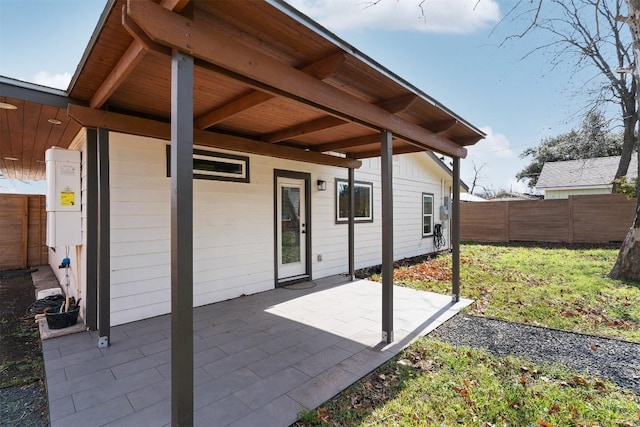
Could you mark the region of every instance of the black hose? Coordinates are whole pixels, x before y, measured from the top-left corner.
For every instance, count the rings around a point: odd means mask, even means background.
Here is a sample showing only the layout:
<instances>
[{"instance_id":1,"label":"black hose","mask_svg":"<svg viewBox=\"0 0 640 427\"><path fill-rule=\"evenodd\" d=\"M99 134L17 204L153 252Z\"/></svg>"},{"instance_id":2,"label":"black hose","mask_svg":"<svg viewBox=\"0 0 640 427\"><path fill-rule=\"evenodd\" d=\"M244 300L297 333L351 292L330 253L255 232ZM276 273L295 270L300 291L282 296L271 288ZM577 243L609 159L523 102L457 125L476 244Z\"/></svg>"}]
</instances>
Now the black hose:
<instances>
[{"instance_id":1,"label":"black hose","mask_svg":"<svg viewBox=\"0 0 640 427\"><path fill-rule=\"evenodd\" d=\"M53 296L48 296L42 299L37 300L28 307L26 311L26 316L29 318L33 318L37 314L41 314L47 312L59 312L61 307L65 301L65 297L62 295L51 295Z\"/></svg>"},{"instance_id":2,"label":"black hose","mask_svg":"<svg viewBox=\"0 0 640 427\"><path fill-rule=\"evenodd\" d=\"M445 246L445 240L442 231L442 225L440 224L435 224L434 229L433 240L434 238L434 245L437 251L438 250Z\"/></svg>"}]
</instances>

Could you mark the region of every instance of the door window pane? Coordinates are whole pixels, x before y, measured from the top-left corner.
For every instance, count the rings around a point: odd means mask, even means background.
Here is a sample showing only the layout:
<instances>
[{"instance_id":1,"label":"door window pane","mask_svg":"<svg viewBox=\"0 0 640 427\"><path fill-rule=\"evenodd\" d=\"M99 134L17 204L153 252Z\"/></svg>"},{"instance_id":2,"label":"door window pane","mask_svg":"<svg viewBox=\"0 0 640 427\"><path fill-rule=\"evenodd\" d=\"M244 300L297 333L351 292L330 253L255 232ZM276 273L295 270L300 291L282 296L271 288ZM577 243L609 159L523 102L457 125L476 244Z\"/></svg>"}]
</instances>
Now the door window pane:
<instances>
[{"instance_id":1,"label":"door window pane","mask_svg":"<svg viewBox=\"0 0 640 427\"><path fill-rule=\"evenodd\" d=\"M300 189L295 187L290 187L282 186L281 209L281 227L282 237L281 242L282 264L287 264L301 261L300 244L301 244L300 225Z\"/></svg>"}]
</instances>

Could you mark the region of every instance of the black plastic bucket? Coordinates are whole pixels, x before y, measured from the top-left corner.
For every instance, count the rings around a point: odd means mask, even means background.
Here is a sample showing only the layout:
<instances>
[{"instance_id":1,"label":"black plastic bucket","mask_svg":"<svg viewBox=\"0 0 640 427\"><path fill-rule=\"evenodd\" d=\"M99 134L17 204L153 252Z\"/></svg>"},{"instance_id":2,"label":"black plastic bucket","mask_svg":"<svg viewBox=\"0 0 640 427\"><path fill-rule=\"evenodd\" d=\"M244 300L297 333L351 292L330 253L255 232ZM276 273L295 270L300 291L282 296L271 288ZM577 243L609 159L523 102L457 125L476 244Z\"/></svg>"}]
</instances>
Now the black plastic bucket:
<instances>
[{"instance_id":1,"label":"black plastic bucket","mask_svg":"<svg viewBox=\"0 0 640 427\"><path fill-rule=\"evenodd\" d=\"M78 319L79 307L78 307L67 312L57 313L46 313L46 318L49 329L60 329L68 327L76 324Z\"/></svg>"}]
</instances>

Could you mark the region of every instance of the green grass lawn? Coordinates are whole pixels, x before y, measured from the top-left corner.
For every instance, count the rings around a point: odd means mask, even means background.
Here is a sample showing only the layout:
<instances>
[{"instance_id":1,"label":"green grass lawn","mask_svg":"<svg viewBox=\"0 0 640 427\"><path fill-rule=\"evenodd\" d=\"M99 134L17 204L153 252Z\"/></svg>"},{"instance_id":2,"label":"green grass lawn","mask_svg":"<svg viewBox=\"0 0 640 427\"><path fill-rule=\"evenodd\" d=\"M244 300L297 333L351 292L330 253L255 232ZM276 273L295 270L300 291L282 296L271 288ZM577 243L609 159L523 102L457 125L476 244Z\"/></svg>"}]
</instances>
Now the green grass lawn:
<instances>
[{"instance_id":1,"label":"green grass lawn","mask_svg":"<svg viewBox=\"0 0 640 427\"><path fill-rule=\"evenodd\" d=\"M474 303L466 310L470 314L570 331L640 342L640 284L609 279L605 276L613 266L618 249L576 249L464 244L461 249L461 292L463 297L473 299ZM451 292L451 255L446 255L421 264L401 267L395 270L395 285L447 294Z\"/></svg>"},{"instance_id":2,"label":"green grass lawn","mask_svg":"<svg viewBox=\"0 0 640 427\"><path fill-rule=\"evenodd\" d=\"M627 427L640 426L640 397L632 392L622 390L609 382L579 374L558 366L538 366L522 359L496 357L487 352L464 347L454 347L431 338L421 338L395 358L317 409L302 414L297 426L461 426L610 426ZM640 284L613 280L606 277L617 256L617 249L580 249L464 244L461 251L461 296L475 300L466 313L516 322L640 342ZM451 255L444 255L430 261L396 268L394 275L395 285L447 294L451 293Z\"/></svg>"},{"instance_id":3,"label":"green grass lawn","mask_svg":"<svg viewBox=\"0 0 640 427\"><path fill-rule=\"evenodd\" d=\"M455 347L427 338L422 338L389 362L316 410L302 414L297 426L538 426L542 427L561 426L605 426L634 427L640 422L640 396L621 390L608 382L582 376L556 366L537 366L518 358L499 358L485 352L465 347Z\"/></svg>"}]
</instances>

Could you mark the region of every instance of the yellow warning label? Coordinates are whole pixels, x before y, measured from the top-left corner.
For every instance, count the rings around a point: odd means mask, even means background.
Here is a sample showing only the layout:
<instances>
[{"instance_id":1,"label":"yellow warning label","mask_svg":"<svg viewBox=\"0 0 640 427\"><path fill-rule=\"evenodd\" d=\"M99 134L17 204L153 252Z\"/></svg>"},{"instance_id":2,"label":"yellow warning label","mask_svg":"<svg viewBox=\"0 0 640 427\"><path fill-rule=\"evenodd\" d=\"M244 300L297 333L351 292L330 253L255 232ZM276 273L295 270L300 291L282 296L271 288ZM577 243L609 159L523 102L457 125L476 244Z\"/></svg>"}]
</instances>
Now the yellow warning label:
<instances>
[{"instance_id":1,"label":"yellow warning label","mask_svg":"<svg viewBox=\"0 0 640 427\"><path fill-rule=\"evenodd\" d=\"M75 192L71 191L61 191L60 194L60 202L61 206L66 207L74 206L75 204Z\"/></svg>"}]
</instances>

